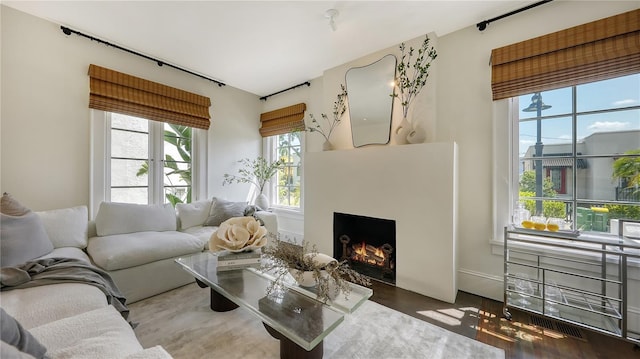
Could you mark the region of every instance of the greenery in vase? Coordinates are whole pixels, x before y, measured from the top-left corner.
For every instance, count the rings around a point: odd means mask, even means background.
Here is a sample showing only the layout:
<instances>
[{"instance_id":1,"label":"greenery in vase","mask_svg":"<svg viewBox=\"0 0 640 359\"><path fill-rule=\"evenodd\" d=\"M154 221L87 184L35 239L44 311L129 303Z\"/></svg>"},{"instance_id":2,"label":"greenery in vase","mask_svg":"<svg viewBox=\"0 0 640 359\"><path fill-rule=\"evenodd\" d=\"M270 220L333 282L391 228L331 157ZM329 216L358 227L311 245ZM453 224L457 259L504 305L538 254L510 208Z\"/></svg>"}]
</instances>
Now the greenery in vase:
<instances>
[{"instance_id":1,"label":"greenery in vase","mask_svg":"<svg viewBox=\"0 0 640 359\"><path fill-rule=\"evenodd\" d=\"M351 290L349 282L367 286L371 285L370 279L350 268L346 261L333 261L324 266L319 266L314 258L319 254L314 244L310 250L308 243L304 242L302 246L285 242L278 239L275 244L263 247L262 252L265 259L262 266L262 270L275 276L274 280L267 289L268 294L283 286L289 274L289 269L296 269L298 275L302 277L303 272L311 271L317 284L317 298L324 302L330 299L333 293L340 291L346 299Z\"/></svg>"},{"instance_id":2,"label":"greenery in vase","mask_svg":"<svg viewBox=\"0 0 640 359\"><path fill-rule=\"evenodd\" d=\"M437 57L437 53L434 48L429 46L430 40L426 35L420 49L417 50L417 54L414 60L414 48L410 47L407 53L405 44L401 43L399 47L401 51L401 58L397 65L398 76L396 82L399 93L395 93L391 96L400 98L403 111L403 118L407 118L409 106L425 85L429 75L429 69L433 60Z\"/></svg>"},{"instance_id":3,"label":"greenery in vase","mask_svg":"<svg viewBox=\"0 0 640 359\"><path fill-rule=\"evenodd\" d=\"M336 126L340 123L342 117L346 111L346 105L347 93L345 85L341 84L341 92L337 96L337 100L334 102L332 115L334 120L329 120L329 116L324 113L321 114L322 119L326 121L329 126L325 131L320 124L313 114L309 115L312 125L306 129L310 132L318 132L324 137L326 141L329 141L331 135Z\"/></svg>"},{"instance_id":4,"label":"greenery in vase","mask_svg":"<svg viewBox=\"0 0 640 359\"><path fill-rule=\"evenodd\" d=\"M237 161L242 164L242 168L239 169L237 175L224 174L224 178L223 185L235 183L249 183L255 185L259 191L259 193L263 193L263 190L266 184L277 172L283 165L283 160L278 160L273 162L269 162L264 158L260 156L253 160L247 158Z\"/></svg>"}]
</instances>

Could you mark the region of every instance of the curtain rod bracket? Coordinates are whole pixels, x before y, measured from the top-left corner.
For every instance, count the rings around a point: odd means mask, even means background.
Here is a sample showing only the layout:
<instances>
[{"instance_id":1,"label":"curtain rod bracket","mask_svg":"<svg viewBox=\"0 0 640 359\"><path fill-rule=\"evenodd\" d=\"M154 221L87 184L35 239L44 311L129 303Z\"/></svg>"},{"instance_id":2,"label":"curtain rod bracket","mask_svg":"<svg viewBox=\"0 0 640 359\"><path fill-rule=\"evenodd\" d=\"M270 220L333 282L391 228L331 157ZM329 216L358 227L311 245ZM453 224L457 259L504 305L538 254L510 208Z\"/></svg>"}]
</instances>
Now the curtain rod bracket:
<instances>
[{"instance_id":1,"label":"curtain rod bracket","mask_svg":"<svg viewBox=\"0 0 640 359\"><path fill-rule=\"evenodd\" d=\"M69 28L64 26L60 26L62 32L66 35L76 34L76 35L87 38L93 41L96 41L103 44L146 59L152 61L156 62L157 65L161 67L164 65L200 78L213 82L220 87L227 85L224 83L216 80L199 74L189 70L167 63L163 61L143 54L120 46L98 38L91 36Z\"/></svg>"},{"instance_id":2,"label":"curtain rod bracket","mask_svg":"<svg viewBox=\"0 0 640 359\"><path fill-rule=\"evenodd\" d=\"M543 1L539 1L524 7L493 18L491 19L482 21L476 24L479 31L484 31L490 23L501 19L530 9L549 2L554 0L545 0Z\"/></svg>"}]
</instances>

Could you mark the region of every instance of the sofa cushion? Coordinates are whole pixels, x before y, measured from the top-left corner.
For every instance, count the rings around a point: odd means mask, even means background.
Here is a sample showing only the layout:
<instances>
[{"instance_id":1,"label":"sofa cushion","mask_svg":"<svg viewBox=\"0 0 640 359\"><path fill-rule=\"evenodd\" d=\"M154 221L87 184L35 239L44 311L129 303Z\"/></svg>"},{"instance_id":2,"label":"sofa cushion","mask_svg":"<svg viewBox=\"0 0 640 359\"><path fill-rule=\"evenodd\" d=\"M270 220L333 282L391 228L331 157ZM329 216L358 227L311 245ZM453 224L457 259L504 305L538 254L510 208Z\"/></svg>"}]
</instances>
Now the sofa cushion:
<instances>
[{"instance_id":1,"label":"sofa cushion","mask_svg":"<svg viewBox=\"0 0 640 359\"><path fill-rule=\"evenodd\" d=\"M107 358L122 358L137 352L143 349L129 324L112 305L59 320L31 329L31 333L48 348L48 355L54 358L90 358L94 359Z\"/></svg>"},{"instance_id":2,"label":"sofa cushion","mask_svg":"<svg viewBox=\"0 0 640 359\"><path fill-rule=\"evenodd\" d=\"M2 308L0 308L0 329L0 336L2 341L13 346L20 351L29 354L36 358L44 358L47 351L47 348L40 343L28 330L24 329L22 325Z\"/></svg>"},{"instance_id":3,"label":"sofa cushion","mask_svg":"<svg viewBox=\"0 0 640 359\"><path fill-rule=\"evenodd\" d=\"M20 203L10 194L5 192L0 200L0 212L7 215L14 216L22 216L28 213L31 210Z\"/></svg>"},{"instance_id":4,"label":"sofa cushion","mask_svg":"<svg viewBox=\"0 0 640 359\"><path fill-rule=\"evenodd\" d=\"M181 224L181 229L185 229L196 226L199 226L203 224L209 215L210 210L212 201L207 199L207 200L198 201L190 203L180 203L176 204L176 209L177 215Z\"/></svg>"},{"instance_id":5,"label":"sofa cushion","mask_svg":"<svg viewBox=\"0 0 640 359\"><path fill-rule=\"evenodd\" d=\"M202 241L204 245L204 249L209 249L209 240L211 236L219 227L217 226L205 226L199 225L201 226L196 226L185 229L184 232L192 235Z\"/></svg>"},{"instance_id":6,"label":"sofa cushion","mask_svg":"<svg viewBox=\"0 0 640 359\"><path fill-rule=\"evenodd\" d=\"M198 252L202 250L204 246L200 240L190 234L174 231L164 232L142 232L89 238L87 250L94 262L100 267L109 271L132 267L160 260Z\"/></svg>"},{"instance_id":7,"label":"sofa cushion","mask_svg":"<svg viewBox=\"0 0 640 359\"><path fill-rule=\"evenodd\" d=\"M95 220L97 236L103 236L150 231L176 231L176 214L174 209L170 204L162 205L145 205L124 203L102 202L100 206Z\"/></svg>"},{"instance_id":8,"label":"sofa cushion","mask_svg":"<svg viewBox=\"0 0 640 359\"><path fill-rule=\"evenodd\" d=\"M66 247L86 248L87 244L88 216L88 211L86 206L79 206L75 207L36 212L42 220L50 240L55 248Z\"/></svg>"},{"instance_id":9,"label":"sofa cushion","mask_svg":"<svg viewBox=\"0 0 640 359\"><path fill-rule=\"evenodd\" d=\"M33 212L29 212L22 216L11 216L0 213L0 262L3 267L18 265L30 260L50 253L54 248L45 230L45 228L39 216Z\"/></svg>"},{"instance_id":10,"label":"sofa cushion","mask_svg":"<svg viewBox=\"0 0 640 359\"><path fill-rule=\"evenodd\" d=\"M100 289L94 286L80 283L61 283L58 284L2 291L2 307L22 324L25 328L30 329L54 321L86 312L92 310L105 307L108 305L106 296Z\"/></svg>"},{"instance_id":11,"label":"sofa cushion","mask_svg":"<svg viewBox=\"0 0 640 359\"><path fill-rule=\"evenodd\" d=\"M205 220L203 225L208 226L219 226L223 222L233 217L239 217L244 216L244 212L247 206L247 202L233 202L218 198L214 197L212 200L212 202L208 218Z\"/></svg>"}]
</instances>

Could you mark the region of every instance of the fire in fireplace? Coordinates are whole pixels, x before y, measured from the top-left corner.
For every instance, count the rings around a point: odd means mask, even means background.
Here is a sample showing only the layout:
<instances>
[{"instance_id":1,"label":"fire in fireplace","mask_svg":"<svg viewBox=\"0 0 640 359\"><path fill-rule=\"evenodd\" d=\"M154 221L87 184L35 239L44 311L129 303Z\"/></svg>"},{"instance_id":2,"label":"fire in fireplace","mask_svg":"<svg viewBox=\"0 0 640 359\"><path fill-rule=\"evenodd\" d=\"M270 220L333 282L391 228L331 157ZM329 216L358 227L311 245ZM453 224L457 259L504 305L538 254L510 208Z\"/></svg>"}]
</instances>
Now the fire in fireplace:
<instances>
[{"instance_id":1,"label":"fire in fireplace","mask_svg":"<svg viewBox=\"0 0 640 359\"><path fill-rule=\"evenodd\" d=\"M395 221L391 220L339 213L334 213L334 257L343 260L347 260L353 269L374 279L380 280L395 285L395 247L396 243L395 232Z\"/></svg>"}]
</instances>

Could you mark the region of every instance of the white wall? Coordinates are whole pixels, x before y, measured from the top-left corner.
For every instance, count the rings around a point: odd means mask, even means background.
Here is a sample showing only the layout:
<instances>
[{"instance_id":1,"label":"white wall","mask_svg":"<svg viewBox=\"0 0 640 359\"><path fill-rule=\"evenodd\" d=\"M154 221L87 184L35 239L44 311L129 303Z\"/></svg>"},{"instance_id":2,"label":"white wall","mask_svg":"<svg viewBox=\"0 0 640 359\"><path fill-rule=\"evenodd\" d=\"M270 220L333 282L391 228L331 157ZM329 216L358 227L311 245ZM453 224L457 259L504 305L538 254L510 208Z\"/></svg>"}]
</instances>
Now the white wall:
<instances>
[{"instance_id":1,"label":"white wall","mask_svg":"<svg viewBox=\"0 0 640 359\"><path fill-rule=\"evenodd\" d=\"M84 204L89 206L90 166L90 121L88 103L89 89L88 68L91 63L210 97L212 101L212 124L208 132L208 179L207 188L209 196L217 195L236 200L245 199L249 186L240 185L222 186L223 173L235 171L235 161L245 157L255 157L261 153L261 143L258 131L261 104L257 96L228 86L219 87L213 83L167 67L159 67L152 62L75 35L65 36L57 24L2 6L1 11L1 102L1 164L0 189L11 193L20 201L34 210L52 209Z\"/></svg>"}]
</instances>

